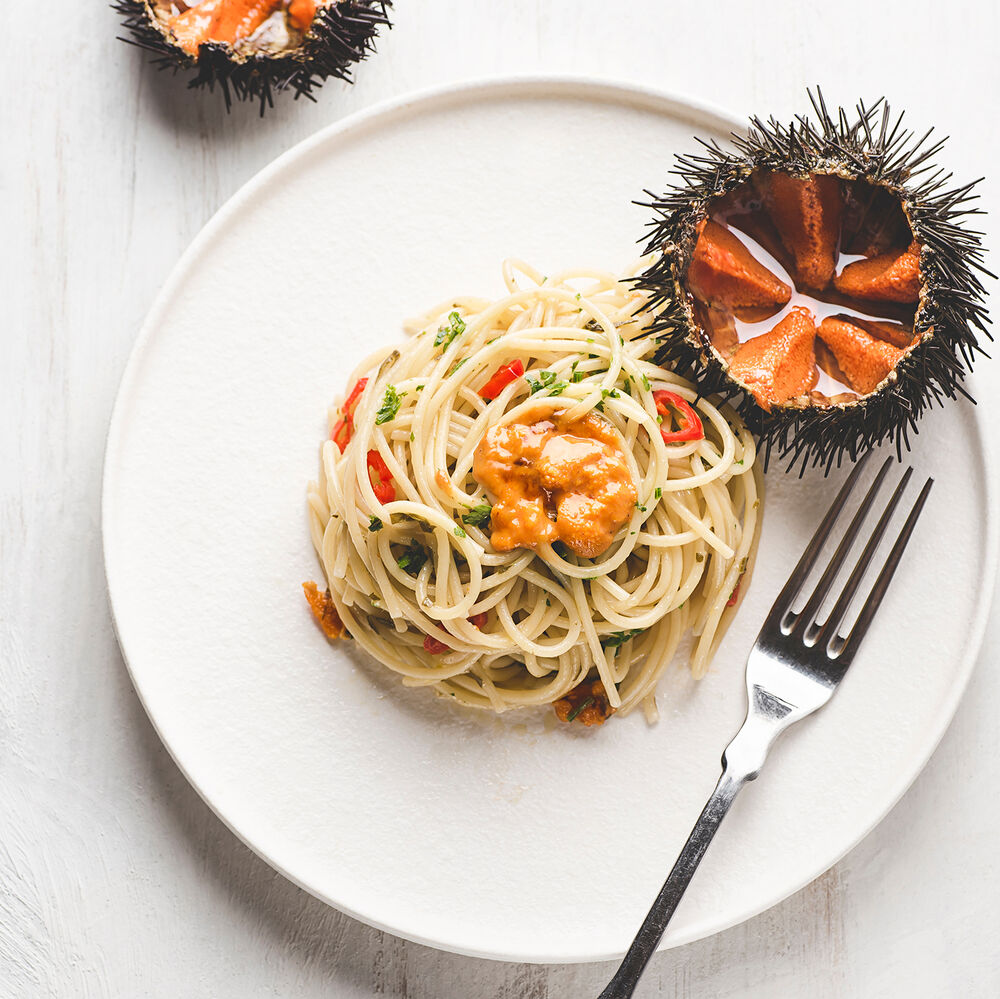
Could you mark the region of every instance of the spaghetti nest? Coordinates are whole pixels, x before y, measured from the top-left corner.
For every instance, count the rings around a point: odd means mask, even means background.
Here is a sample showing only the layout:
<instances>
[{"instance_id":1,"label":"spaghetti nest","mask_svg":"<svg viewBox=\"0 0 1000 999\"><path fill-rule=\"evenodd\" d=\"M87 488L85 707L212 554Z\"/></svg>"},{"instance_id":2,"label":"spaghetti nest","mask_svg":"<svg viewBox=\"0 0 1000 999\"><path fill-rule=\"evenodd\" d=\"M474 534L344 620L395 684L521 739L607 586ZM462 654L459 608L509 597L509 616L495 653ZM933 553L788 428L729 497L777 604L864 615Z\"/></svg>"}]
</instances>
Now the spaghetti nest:
<instances>
[{"instance_id":1,"label":"spaghetti nest","mask_svg":"<svg viewBox=\"0 0 1000 999\"><path fill-rule=\"evenodd\" d=\"M574 271L546 278L519 261L504 263L507 296L497 300L453 299L410 324L413 337L398 349L385 350L363 363L349 382L349 397L331 413L331 439L323 444L320 481L308 487L312 537L324 567L330 598L347 632L369 653L412 685L426 685L467 705L498 710L557 702L565 719L598 698L609 711L643 705L652 719L656 683L687 631L695 635L690 668L701 677L734 609L742 575L751 569L758 536L761 486L753 440L733 410L699 397L694 385L650 360L658 345L649 332L644 296L623 277L598 271ZM571 425L599 425L606 447L627 467L635 498L604 551L590 559L540 534L531 548L493 545L495 497L475 476L476 452L492 429L547 417Z\"/></svg>"}]
</instances>

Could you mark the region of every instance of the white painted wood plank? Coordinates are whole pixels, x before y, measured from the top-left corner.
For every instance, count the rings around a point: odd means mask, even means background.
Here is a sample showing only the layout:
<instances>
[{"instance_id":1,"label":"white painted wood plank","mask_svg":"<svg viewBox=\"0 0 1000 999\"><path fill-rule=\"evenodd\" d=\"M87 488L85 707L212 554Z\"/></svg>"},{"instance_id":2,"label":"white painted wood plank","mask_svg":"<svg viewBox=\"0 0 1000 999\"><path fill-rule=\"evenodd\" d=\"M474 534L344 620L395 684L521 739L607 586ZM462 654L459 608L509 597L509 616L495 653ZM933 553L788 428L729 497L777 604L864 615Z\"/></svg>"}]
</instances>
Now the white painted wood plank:
<instances>
[{"instance_id":1,"label":"white painted wood plank","mask_svg":"<svg viewBox=\"0 0 1000 999\"><path fill-rule=\"evenodd\" d=\"M286 102L262 122L251 107L224 115L217 95L191 95L115 40L115 17L101 6L61 0L44 19L17 18L18 45L8 45L3 73L0 270L4 301L0 367L0 994L15 996L243 996L576 997L598 994L609 966L521 967L453 957L369 929L319 904L275 874L229 834L172 765L133 694L111 632L103 586L98 523L102 444L118 379L140 322L164 276L201 225L246 179L294 142L361 106L430 84L508 72L574 72L649 83L732 109L787 115L802 107L804 86L819 81L838 102L886 94L919 125L937 123L953 137L944 160L962 177L996 170L998 143L991 119L1000 77L994 52L1000 18L995 4L912 2L904 8L851 1L820 7L790 2L679 4L634 0L626 6L588 0L476 4L454 0L401 0L378 57L359 69L357 87L329 84L315 105ZM928 769L880 827L827 875L756 920L656 959L641 989L648 996L992 996L1000 993L1000 944L995 909L1000 883L995 847L999 785L1000 627L994 619L967 698ZM978 380L988 417L995 424L1000 371ZM985 205L1000 210L996 180L983 188Z\"/></svg>"}]
</instances>

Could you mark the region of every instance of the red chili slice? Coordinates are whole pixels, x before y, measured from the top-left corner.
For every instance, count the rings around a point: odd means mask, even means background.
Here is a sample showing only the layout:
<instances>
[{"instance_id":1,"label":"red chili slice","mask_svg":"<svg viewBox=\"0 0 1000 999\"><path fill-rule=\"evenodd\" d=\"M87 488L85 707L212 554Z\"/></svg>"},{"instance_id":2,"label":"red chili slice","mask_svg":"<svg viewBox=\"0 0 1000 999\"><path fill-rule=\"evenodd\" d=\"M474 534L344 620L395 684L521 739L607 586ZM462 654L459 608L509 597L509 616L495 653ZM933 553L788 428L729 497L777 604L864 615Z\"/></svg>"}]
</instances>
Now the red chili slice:
<instances>
[{"instance_id":1,"label":"red chili slice","mask_svg":"<svg viewBox=\"0 0 1000 999\"><path fill-rule=\"evenodd\" d=\"M741 578L735 585L726 606L729 607L735 606L738 600L741 586Z\"/></svg>"},{"instance_id":2,"label":"red chili slice","mask_svg":"<svg viewBox=\"0 0 1000 999\"><path fill-rule=\"evenodd\" d=\"M433 637L429 635L424 638L423 646L424 650L430 654L437 655L451 650L449 646Z\"/></svg>"},{"instance_id":3,"label":"red chili slice","mask_svg":"<svg viewBox=\"0 0 1000 999\"><path fill-rule=\"evenodd\" d=\"M343 412L348 415L353 415L361 394L366 386L368 381L367 376L359 379L341 407Z\"/></svg>"},{"instance_id":4,"label":"red chili slice","mask_svg":"<svg viewBox=\"0 0 1000 999\"><path fill-rule=\"evenodd\" d=\"M500 367L490 378L480 390L481 397L488 401L494 399L509 384L524 374L524 365L519 358L508 364Z\"/></svg>"},{"instance_id":5,"label":"red chili slice","mask_svg":"<svg viewBox=\"0 0 1000 999\"><path fill-rule=\"evenodd\" d=\"M435 655L451 650L451 647L431 636L426 636L423 643L424 650L430 654ZM468 621L481 630L487 622L488 618L487 612L482 612L468 617Z\"/></svg>"},{"instance_id":6,"label":"red chili slice","mask_svg":"<svg viewBox=\"0 0 1000 999\"><path fill-rule=\"evenodd\" d=\"M349 415L342 415L335 424L331 432L331 439L343 454L353 434L353 418Z\"/></svg>"},{"instance_id":7,"label":"red chili slice","mask_svg":"<svg viewBox=\"0 0 1000 999\"><path fill-rule=\"evenodd\" d=\"M370 450L367 454L367 465L370 481L377 500L383 504L391 502L397 497L391 474L385 462L377 450Z\"/></svg>"},{"instance_id":8,"label":"red chili slice","mask_svg":"<svg viewBox=\"0 0 1000 999\"><path fill-rule=\"evenodd\" d=\"M678 394L667 390L656 390L653 395L657 411L665 420L673 416L679 428L673 431L661 428L661 435L665 443L702 440L705 436L702 421L692 406ZM670 407L675 411L673 414Z\"/></svg>"},{"instance_id":9,"label":"red chili slice","mask_svg":"<svg viewBox=\"0 0 1000 999\"><path fill-rule=\"evenodd\" d=\"M342 415L335 424L331 432L331 439L338 447L342 454L352 437L354 428L353 415L360 397L368 381L367 377L358 380L351 392L345 400L339 411Z\"/></svg>"}]
</instances>

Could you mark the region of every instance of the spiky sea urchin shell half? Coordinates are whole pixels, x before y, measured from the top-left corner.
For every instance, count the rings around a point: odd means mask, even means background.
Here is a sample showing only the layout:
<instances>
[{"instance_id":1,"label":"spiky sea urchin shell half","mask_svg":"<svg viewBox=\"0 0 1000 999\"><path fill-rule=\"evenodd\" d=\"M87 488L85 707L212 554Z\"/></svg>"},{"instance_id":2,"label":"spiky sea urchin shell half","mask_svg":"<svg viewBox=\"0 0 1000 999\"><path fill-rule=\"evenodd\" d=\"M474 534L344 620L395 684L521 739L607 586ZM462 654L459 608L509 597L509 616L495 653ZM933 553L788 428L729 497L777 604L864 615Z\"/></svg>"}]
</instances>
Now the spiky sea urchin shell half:
<instances>
[{"instance_id":1,"label":"spiky sea urchin shell half","mask_svg":"<svg viewBox=\"0 0 1000 999\"><path fill-rule=\"evenodd\" d=\"M819 90L809 94L816 120L801 115L788 125L753 117L746 136L733 135L730 147L701 140L701 152L677 156L672 174L678 179L662 196L646 191L653 201L639 203L656 211L646 249L656 259L636 282L651 295L649 307L654 313L653 334L662 339L659 360L691 372L705 393L728 397L761 440L766 460L774 453L803 470L810 464L832 467L888 438L901 454L925 409L959 394L969 398L961 383L981 349L980 337L991 338L980 275L991 273L984 268L980 233L963 225L979 211L971 206L977 181L951 188L950 175L930 164L945 140L930 142L931 131L920 137L902 125L902 115L894 116L884 98L869 106L859 103L853 115L842 109L831 115ZM727 361L716 352L695 317L685 280L697 238L696 227L708 216L712 202L744 185L755 171L774 171L793 175L834 174L847 181L863 180L896 196L921 250L919 269L921 287L913 331L921 336L877 391L849 403L826 406L783 405L766 412L729 374Z\"/></svg>"},{"instance_id":2,"label":"spiky sea urchin shell half","mask_svg":"<svg viewBox=\"0 0 1000 999\"><path fill-rule=\"evenodd\" d=\"M234 100L259 101L261 114L272 105L275 92L291 90L297 98L301 96L314 100L314 92L329 76L351 82L351 66L374 52L374 40L380 26L391 27L387 14L392 0L342 0L319 8L301 45L292 50L275 55L260 54L237 55L229 44L205 43L194 57L177 45L159 25L152 8L152 0L117 0L111 6L123 16L123 25L132 36L120 39L154 54L153 63L161 68L193 71L188 87L221 90L228 110Z\"/></svg>"}]
</instances>

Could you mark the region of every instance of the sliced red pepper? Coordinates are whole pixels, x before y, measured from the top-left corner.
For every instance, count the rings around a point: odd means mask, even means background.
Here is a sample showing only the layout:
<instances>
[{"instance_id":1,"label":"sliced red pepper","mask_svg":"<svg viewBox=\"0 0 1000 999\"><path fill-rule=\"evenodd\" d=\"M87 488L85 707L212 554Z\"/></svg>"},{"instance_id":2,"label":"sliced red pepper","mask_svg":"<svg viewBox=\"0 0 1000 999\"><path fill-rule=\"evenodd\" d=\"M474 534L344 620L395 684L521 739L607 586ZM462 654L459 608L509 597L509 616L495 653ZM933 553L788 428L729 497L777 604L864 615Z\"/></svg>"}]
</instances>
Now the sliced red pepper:
<instances>
[{"instance_id":1,"label":"sliced red pepper","mask_svg":"<svg viewBox=\"0 0 1000 999\"><path fill-rule=\"evenodd\" d=\"M349 415L342 415L335 424L331 432L331 439L338 447L342 454L343 453L353 434L353 417Z\"/></svg>"},{"instance_id":2,"label":"sliced red pepper","mask_svg":"<svg viewBox=\"0 0 1000 999\"><path fill-rule=\"evenodd\" d=\"M424 650L433 655L440 654L447 651L451 651L451 647L431 636L426 636L423 645ZM487 612L482 612L468 617L468 621L481 630L487 622L488 618Z\"/></svg>"},{"instance_id":3,"label":"sliced red pepper","mask_svg":"<svg viewBox=\"0 0 1000 999\"><path fill-rule=\"evenodd\" d=\"M739 579L735 585L726 606L729 607L735 606L738 601L742 579Z\"/></svg>"},{"instance_id":4,"label":"sliced red pepper","mask_svg":"<svg viewBox=\"0 0 1000 999\"><path fill-rule=\"evenodd\" d=\"M393 501L397 497L391 474L385 462L377 450L370 450L367 454L367 467L371 484L376 497L380 503L385 504Z\"/></svg>"},{"instance_id":5,"label":"sliced red pepper","mask_svg":"<svg viewBox=\"0 0 1000 999\"><path fill-rule=\"evenodd\" d=\"M665 443L702 440L705 436L702 421L692 406L678 394L667 390L656 390L653 394L657 412L666 420L672 417L677 421L678 429L671 431L661 427L661 436ZM671 413L671 406L675 412Z\"/></svg>"},{"instance_id":6,"label":"sliced red pepper","mask_svg":"<svg viewBox=\"0 0 1000 999\"><path fill-rule=\"evenodd\" d=\"M344 413L348 415L353 415L361 394L366 386L368 381L368 377L362 377L357 382L341 408Z\"/></svg>"},{"instance_id":7,"label":"sliced red pepper","mask_svg":"<svg viewBox=\"0 0 1000 999\"><path fill-rule=\"evenodd\" d=\"M508 385L524 374L524 365L520 359L516 359L509 364L502 366L494 373L480 390L481 397L488 401L494 399Z\"/></svg>"},{"instance_id":8,"label":"sliced red pepper","mask_svg":"<svg viewBox=\"0 0 1000 999\"><path fill-rule=\"evenodd\" d=\"M368 381L367 377L358 380L351 392L345 400L339 411L342 415L335 424L331 432L331 439L338 447L342 454L352 437L354 428L353 415L360 397Z\"/></svg>"},{"instance_id":9,"label":"sliced red pepper","mask_svg":"<svg viewBox=\"0 0 1000 999\"><path fill-rule=\"evenodd\" d=\"M429 635L424 638L423 646L424 650L430 654L437 655L451 650L449 646L433 637Z\"/></svg>"}]
</instances>

